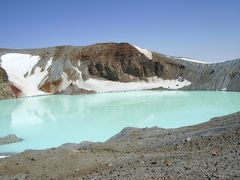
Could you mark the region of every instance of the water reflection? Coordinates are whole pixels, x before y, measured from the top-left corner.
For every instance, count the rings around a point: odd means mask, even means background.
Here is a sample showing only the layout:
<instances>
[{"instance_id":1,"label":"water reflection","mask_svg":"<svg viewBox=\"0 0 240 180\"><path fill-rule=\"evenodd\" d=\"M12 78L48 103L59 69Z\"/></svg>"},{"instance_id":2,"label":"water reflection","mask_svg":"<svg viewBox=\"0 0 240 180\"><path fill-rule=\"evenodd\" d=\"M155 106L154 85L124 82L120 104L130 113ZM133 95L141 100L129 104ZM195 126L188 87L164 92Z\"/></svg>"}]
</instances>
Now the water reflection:
<instances>
[{"instance_id":1,"label":"water reflection","mask_svg":"<svg viewBox=\"0 0 240 180\"><path fill-rule=\"evenodd\" d=\"M144 127L159 126L165 128L171 128L195 124L205 121L212 117L226 114L238 111L240 108L240 93L210 92L189 92L167 91L139 91L137 92L128 92L104 94L98 94L75 96L64 96L62 95L25 98L14 100L0 101L1 112L0 117L0 137L12 133L16 134L20 137L24 138L24 142L8 145L0 146L0 152L17 152L25 149L34 148L38 149L57 146L67 142L78 142L87 140L96 141L104 141L121 130L122 128L131 126L138 127Z\"/></svg>"}]
</instances>

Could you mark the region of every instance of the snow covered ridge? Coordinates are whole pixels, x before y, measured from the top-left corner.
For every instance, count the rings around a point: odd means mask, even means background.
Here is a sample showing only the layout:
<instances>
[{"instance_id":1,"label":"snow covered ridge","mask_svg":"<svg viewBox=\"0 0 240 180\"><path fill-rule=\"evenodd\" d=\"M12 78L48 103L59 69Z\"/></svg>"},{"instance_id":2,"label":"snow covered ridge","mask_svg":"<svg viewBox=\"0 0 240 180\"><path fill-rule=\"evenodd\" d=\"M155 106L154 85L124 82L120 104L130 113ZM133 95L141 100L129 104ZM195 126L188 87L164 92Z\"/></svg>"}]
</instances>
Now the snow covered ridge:
<instances>
[{"instance_id":1,"label":"snow covered ridge","mask_svg":"<svg viewBox=\"0 0 240 180\"><path fill-rule=\"evenodd\" d=\"M181 57L178 57L174 59L180 59L181 60L193 62L197 63L206 64L211 64L213 63L206 62L195 60L188 58Z\"/></svg>"},{"instance_id":2,"label":"snow covered ridge","mask_svg":"<svg viewBox=\"0 0 240 180\"><path fill-rule=\"evenodd\" d=\"M171 56L167 56L165 57L173 58L177 60L182 60L192 62L203 64L217 64L229 62L231 61L238 60L238 59L227 60L223 61L211 62L207 62L196 60L190 58L178 57Z\"/></svg>"},{"instance_id":3,"label":"snow covered ridge","mask_svg":"<svg viewBox=\"0 0 240 180\"><path fill-rule=\"evenodd\" d=\"M207 64L212 64L214 63L207 62L196 60L189 58L181 57L167 56L165 57L172 58L178 60L182 60L196 63ZM138 47L139 46L133 45L132 46L134 47L140 52L150 59L154 58L153 57L152 52L146 49Z\"/></svg>"},{"instance_id":4,"label":"snow covered ridge","mask_svg":"<svg viewBox=\"0 0 240 180\"><path fill-rule=\"evenodd\" d=\"M52 61L52 57L46 64L45 68L41 68L37 66L35 68L35 66L41 58L38 56L34 56L27 54L11 53L7 53L1 57L1 67L6 70L10 83L11 83L20 90L23 92L22 96L31 96L47 94L44 92L39 90L39 85L42 81L48 74L48 69L51 65Z\"/></svg>"},{"instance_id":5,"label":"snow covered ridge","mask_svg":"<svg viewBox=\"0 0 240 180\"><path fill-rule=\"evenodd\" d=\"M165 57L172 58L178 60L182 60L186 61L191 62L202 64L209 64L207 65L212 64L216 64L228 62L229 61L225 61L213 62L207 62L196 60L189 58L181 57L167 56Z\"/></svg>"},{"instance_id":6,"label":"snow covered ridge","mask_svg":"<svg viewBox=\"0 0 240 180\"><path fill-rule=\"evenodd\" d=\"M42 84L49 78L51 68L54 68L54 63L52 63L53 58L50 58L43 66L39 67L37 63L41 60L40 56L33 56L29 54L9 53L1 56L1 67L6 70L9 78L10 83L16 87L22 92L21 96L35 96L49 94L39 89ZM181 78L170 80L166 80L156 77L148 78L148 81L141 81L129 82L127 83L114 81L90 78L84 81L82 77L82 72L75 66L71 65L71 67L78 73L78 77L73 79L65 72L57 72L61 74L61 82L58 88L60 92L65 90L71 85L76 85L80 89L92 90L96 92L113 92L124 91L141 90L157 88L178 89L191 84L191 82ZM79 61L78 66L82 63ZM53 91L49 93L54 93Z\"/></svg>"},{"instance_id":7,"label":"snow covered ridge","mask_svg":"<svg viewBox=\"0 0 240 180\"><path fill-rule=\"evenodd\" d=\"M214 63L208 62L207 62L196 60L189 58L181 57L167 56L166 57L175 59L176 60L182 60L186 61L191 62L202 64L212 64Z\"/></svg>"},{"instance_id":8,"label":"snow covered ridge","mask_svg":"<svg viewBox=\"0 0 240 180\"><path fill-rule=\"evenodd\" d=\"M133 45L136 49L150 59L152 59L152 52L146 49L138 47L139 46Z\"/></svg>"}]
</instances>

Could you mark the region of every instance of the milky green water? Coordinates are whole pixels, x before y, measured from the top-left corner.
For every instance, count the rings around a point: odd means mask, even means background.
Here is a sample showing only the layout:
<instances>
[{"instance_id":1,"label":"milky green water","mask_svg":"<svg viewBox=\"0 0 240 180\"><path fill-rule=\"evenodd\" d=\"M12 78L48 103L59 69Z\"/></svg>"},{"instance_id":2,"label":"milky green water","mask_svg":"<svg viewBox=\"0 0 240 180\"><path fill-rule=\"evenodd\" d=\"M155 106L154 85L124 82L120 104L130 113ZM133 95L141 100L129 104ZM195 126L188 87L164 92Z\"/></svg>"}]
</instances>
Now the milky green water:
<instances>
[{"instance_id":1,"label":"milky green water","mask_svg":"<svg viewBox=\"0 0 240 180\"><path fill-rule=\"evenodd\" d=\"M75 143L79 143L82 141L104 141L117 133L125 127L147 127L158 126L164 128L173 128L192 125L207 121L212 117L224 115L235 112L240 111L240 93L232 92L197 92L163 91L133 91L129 92L110 93L72 96L66 96L62 95L35 97L0 101L0 137L13 133L24 139L22 142L6 145L0 145L0 152L20 152L27 149L39 149L55 147L68 142Z\"/></svg>"}]
</instances>

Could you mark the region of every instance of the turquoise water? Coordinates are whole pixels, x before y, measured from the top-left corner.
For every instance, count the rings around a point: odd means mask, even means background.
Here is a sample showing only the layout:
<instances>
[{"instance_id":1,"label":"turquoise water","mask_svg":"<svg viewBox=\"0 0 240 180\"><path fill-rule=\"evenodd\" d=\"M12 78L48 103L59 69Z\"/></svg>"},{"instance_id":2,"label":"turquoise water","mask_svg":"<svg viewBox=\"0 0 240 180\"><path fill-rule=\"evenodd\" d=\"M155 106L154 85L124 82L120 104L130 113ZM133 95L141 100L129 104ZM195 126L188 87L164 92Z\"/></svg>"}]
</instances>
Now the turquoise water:
<instances>
[{"instance_id":1,"label":"turquoise water","mask_svg":"<svg viewBox=\"0 0 240 180\"><path fill-rule=\"evenodd\" d=\"M82 141L104 141L117 133L125 127L147 127L158 126L164 128L174 128L184 126L192 125L207 121L212 117L224 115L235 112L240 111L240 93L232 92L192 92L170 91L133 91L131 92L108 93L73 96L66 96L62 95L35 97L0 101L0 137L12 133L24 139L24 141L8 145L0 145L0 152L19 152L28 149L39 149L55 147L67 142L78 143Z\"/></svg>"}]
</instances>

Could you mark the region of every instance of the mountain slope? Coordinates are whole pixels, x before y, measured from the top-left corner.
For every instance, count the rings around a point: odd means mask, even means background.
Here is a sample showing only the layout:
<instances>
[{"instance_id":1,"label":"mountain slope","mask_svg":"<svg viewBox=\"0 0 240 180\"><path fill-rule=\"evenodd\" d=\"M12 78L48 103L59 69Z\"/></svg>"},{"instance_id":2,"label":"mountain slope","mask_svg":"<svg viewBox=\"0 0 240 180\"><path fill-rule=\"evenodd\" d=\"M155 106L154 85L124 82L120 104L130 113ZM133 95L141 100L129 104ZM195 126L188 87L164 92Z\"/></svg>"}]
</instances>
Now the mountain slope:
<instances>
[{"instance_id":1,"label":"mountain slope","mask_svg":"<svg viewBox=\"0 0 240 180\"><path fill-rule=\"evenodd\" d=\"M13 98L14 96L12 92L13 90L11 88L9 83L8 82L8 77L6 71L0 67L0 99L2 99Z\"/></svg>"},{"instance_id":2,"label":"mountain slope","mask_svg":"<svg viewBox=\"0 0 240 180\"><path fill-rule=\"evenodd\" d=\"M217 64L206 64L195 62L187 61L181 58L172 57L149 51L127 43L102 43L83 47L63 46L49 48L17 50L9 49L0 49L1 67L6 70L11 84L20 91L16 96L27 96L40 95L49 93L54 94L58 93L73 94L84 93L121 91L160 88L172 89L199 90L221 90L240 91L240 60L236 60Z\"/></svg>"}]
</instances>

